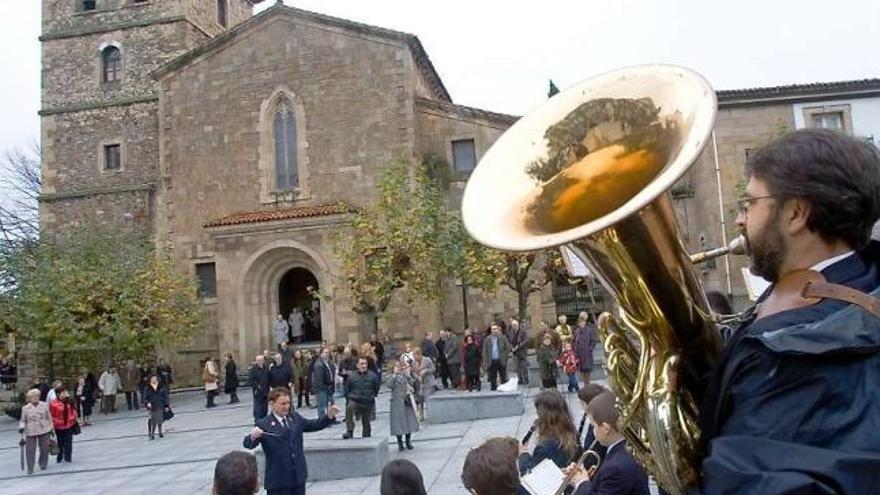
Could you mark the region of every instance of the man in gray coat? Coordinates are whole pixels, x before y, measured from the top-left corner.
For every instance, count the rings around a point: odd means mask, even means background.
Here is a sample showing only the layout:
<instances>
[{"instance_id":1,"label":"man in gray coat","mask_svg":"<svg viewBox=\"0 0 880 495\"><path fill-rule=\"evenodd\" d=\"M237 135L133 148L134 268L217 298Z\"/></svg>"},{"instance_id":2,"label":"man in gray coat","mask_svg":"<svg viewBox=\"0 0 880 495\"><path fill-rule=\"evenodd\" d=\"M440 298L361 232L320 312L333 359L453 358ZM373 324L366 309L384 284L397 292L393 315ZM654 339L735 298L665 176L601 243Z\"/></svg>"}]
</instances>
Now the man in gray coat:
<instances>
[{"instance_id":1,"label":"man in gray coat","mask_svg":"<svg viewBox=\"0 0 880 495\"><path fill-rule=\"evenodd\" d=\"M446 341L444 345L444 351L446 356L447 368L450 383L453 389L459 387L461 380L462 350L461 343L461 338L450 329L447 333Z\"/></svg>"},{"instance_id":2,"label":"man in gray coat","mask_svg":"<svg viewBox=\"0 0 880 495\"><path fill-rule=\"evenodd\" d=\"M508 332L516 365L518 380L520 384L528 385L529 381L528 353L527 342L527 330L521 325L517 319L511 319L510 326Z\"/></svg>"},{"instance_id":3,"label":"man in gray coat","mask_svg":"<svg viewBox=\"0 0 880 495\"><path fill-rule=\"evenodd\" d=\"M579 361L579 369L583 386L589 384L591 379L591 373L594 367L593 354L595 347L599 340L595 326L588 322L588 313L582 312L579 316L576 329L574 331L575 346L574 346L576 355Z\"/></svg>"}]
</instances>

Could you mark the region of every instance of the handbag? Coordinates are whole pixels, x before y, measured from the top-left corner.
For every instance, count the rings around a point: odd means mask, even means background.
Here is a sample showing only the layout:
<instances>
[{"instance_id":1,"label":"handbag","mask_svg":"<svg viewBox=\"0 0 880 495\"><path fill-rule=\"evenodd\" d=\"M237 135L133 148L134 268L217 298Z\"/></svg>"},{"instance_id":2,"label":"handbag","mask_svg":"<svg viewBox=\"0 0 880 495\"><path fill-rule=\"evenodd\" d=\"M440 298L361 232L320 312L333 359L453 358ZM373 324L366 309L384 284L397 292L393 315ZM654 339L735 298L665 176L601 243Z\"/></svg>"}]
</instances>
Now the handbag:
<instances>
[{"instance_id":1,"label":"handbag","mask_svg":"<svg viewBox=\"0 0 880 495\"><path fill-rule=\"evenodd\" d=\"M75 435L79 435L81 432L81 427L79 423L78 422L74 422L74 424L72 428L72 434Z\"/></svg>"},{"instance_id":2,"label":"handbag","mask_svg":"<svg viewBox=\"0 0 880 495\"><path fill-rule=\"evenodd\" d=\"M58 455L60 452L60 448L54 435L50 435L49 440L49 450L51 455Z\"/></svg>"},{"instance_id":3,"label":"handbag","mask_svg":"<svg viewBox=\"0 0 880 495\"><path fill-rule=\"evenodd\" d=\"M170 407L166 407L163 412L163 421L167 421L173 418L174 417L174 413Z\"/></svg>"}]
</instances>

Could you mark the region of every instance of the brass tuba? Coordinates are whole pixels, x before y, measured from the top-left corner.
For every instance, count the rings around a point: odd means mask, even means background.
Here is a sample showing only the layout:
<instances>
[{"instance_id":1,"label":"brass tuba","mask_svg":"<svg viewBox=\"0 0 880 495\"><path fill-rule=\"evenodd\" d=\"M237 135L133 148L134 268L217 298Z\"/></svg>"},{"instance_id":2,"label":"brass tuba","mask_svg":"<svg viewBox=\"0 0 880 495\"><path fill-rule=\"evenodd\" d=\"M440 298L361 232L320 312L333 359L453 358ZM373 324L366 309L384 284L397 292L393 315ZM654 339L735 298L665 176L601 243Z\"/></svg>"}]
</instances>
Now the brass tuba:
<instances>
[{"instance_id":1,"label":"brass tuba","mask_svg":"<svg viewBox=\"0 0 880 495\"><path fill-rule=\"evenodd\" d=\"M485 154L468 182L462 204L463 220L469 233L482 244L507 251L531 251L565 245L583 261L620 305L616 315L605 313L599 319L599 331L606 354L606 367L611 387L618 396L619 426L633 453L668 493L681 494L699 482L698 409L711 367L720 354L721 343L700 283L680 240L668 190L697 159L712 131L716 110L716 94L704 78L684 68L662 65L647 65L616 70L582 82L557 95L516 122Z\"/></svg>"}]
</instances>

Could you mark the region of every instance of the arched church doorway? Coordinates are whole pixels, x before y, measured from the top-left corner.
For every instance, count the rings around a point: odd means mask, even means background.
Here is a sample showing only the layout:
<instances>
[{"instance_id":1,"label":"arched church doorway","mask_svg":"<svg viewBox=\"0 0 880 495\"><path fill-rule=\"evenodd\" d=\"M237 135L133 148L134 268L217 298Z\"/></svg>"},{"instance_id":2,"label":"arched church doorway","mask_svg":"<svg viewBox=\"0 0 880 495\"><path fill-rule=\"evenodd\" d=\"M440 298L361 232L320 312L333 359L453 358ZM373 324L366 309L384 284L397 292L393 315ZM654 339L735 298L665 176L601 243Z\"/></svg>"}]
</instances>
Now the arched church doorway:
<instances>
[{"instance_id":1,"label":"arched church doorway","mask_svg":"<svg viewBox=\"0 0 880 495\"><path fill-rule=\"evenodd\" d=\"M313 273L304 267L296 267L287 271L280 280L278 290L278 305L280 312L290 323L292 333L296 333L295 327L299 327L302 333L301 342L321 342L322 338L320 300L318 296L319 287L317 279Z\"/></svg>"}]
</instances>

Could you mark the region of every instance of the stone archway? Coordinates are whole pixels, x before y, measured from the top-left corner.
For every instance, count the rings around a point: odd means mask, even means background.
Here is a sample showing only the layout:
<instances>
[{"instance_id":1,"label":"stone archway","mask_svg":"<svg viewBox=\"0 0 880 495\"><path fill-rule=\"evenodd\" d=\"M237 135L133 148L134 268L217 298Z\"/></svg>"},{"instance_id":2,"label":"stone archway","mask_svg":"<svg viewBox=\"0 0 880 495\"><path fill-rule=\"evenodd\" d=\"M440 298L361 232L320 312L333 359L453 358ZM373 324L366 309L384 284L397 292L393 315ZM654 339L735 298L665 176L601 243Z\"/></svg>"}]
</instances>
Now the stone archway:
<instances>
[{"instance_id":1,"label":"stone archway","mask_svg":"<svg viewBox=\"0 0 880 495\"><path fill-rule=\"evenodd\" d=\"M286 274L293 273L310 273L319 287L332 287L328 266L317 252L295 241L286 240L270 243L248 258L240 274L238 306L239 322L239 346L241 355L248 356L272 347L271 330L275 319L282 311L282 305L279 299L279 290ZM323 339L332 341L335 337L335 313L334 304L332 300L321 300L320 317L320 331Z\"/></svg>"},{"instance_id":2,"label":"stone archway","mask_svg":"<svg viewBox=\"0 0 880 495\"><path fill-rule=\"evenodd\" d=\"M313 291L320 293L320 285L314 274L306 268L298 266L287 271L282 277L279 283L278 289L279 313L287 319L292 311L296 310L302 315L300 321L300 328L301 342L319 342L323 340L321 330L321 307L320 300L313 296Z\"/></svg>"}]
</instances>

